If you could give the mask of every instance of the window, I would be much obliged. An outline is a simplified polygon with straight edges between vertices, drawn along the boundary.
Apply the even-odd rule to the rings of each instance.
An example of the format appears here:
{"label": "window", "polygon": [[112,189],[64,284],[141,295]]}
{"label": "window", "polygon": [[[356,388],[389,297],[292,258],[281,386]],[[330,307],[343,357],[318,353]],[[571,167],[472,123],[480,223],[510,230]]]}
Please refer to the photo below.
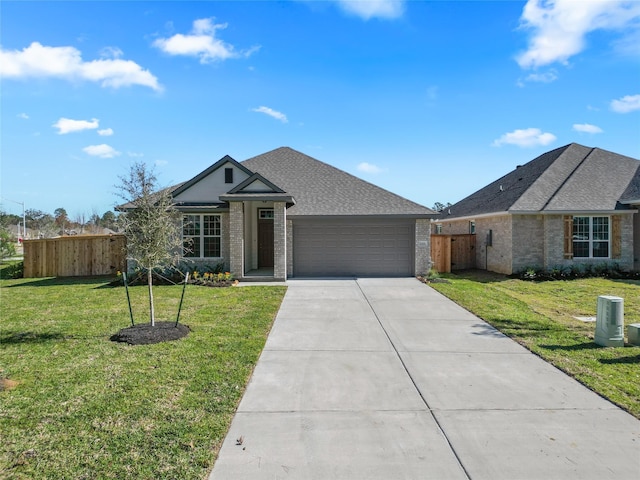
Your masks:
{"label": "window", "polygon": [[272,209],[259,209],[259,219],[268,219],[272,220],[274,217],[274,210]]}
{"label": "window", "polygon": [[220,215],[184,215],[183,220],[183,256],[194,258],[211,258],[220,257],[221,253],[221,226]]}
{"label": "window", "polygon": [[438,234],[442,234],[442,224],[436,224],[436,228],[435,226],[436,232],[434,233]]}
{"label": "window", "polygon": [[469,233],[471,234],[475,234],[476,232],[476,228],[475,221],[470,221],[469,224]]}
{"label": "window", "polygon": [[225,168],[225,183],[230,184],[228,183],[233,183],[233,168]]}
{"label": "window", "polygon": [[573,218],[573,230],[572,234],[573,242],[573,258],[609,258],[610,245],[609,222],[609,217],[579,217],[577,216]]}

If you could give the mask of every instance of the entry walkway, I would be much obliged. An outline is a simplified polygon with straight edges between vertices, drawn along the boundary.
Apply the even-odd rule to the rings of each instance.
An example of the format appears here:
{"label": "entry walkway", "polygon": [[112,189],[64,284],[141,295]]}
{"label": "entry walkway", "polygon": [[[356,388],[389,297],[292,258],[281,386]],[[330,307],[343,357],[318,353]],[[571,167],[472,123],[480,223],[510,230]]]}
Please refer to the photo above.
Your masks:
{"label": "entry walkway", "polygon": [[263,352],[222,447],[210,480],[245,479],[386,479],[484,479],[489,480],[546,479],[601,479],[636,480],[640,477],[640,421],[595,394],[427,286],[411,278],[402,279],[296,280],[286,282],[289,288]]}

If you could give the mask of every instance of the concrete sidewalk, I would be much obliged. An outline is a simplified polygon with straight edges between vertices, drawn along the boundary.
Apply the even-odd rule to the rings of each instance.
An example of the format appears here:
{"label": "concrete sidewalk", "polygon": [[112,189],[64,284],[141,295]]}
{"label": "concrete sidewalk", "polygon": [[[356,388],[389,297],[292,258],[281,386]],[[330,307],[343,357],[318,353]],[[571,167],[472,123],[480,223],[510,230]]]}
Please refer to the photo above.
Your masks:
{"label": "concrete sidewalk", "polygon": [[411,278],[399,279],[289,280],[289,288],[265,347],[221,450],[209,480],[246,479],[506,479],[601,479],[634,480],[640,479],[640,421],[603,399],[430,288]]}

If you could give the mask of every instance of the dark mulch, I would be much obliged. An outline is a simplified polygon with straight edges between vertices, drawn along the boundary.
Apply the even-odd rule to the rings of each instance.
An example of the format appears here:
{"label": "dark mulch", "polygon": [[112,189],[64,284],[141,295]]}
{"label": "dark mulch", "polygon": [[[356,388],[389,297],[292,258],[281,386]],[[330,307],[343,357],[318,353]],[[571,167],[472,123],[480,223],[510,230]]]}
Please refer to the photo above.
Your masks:
{"label": "dark mulch", "polygon": [[110,337],[111,341],[124,342],[133,345],[144,345],[176,340],[186,336],[190,331],[190,327],[179,323],[176,328],[175,322],[155,322],[155,327],[148,324],[139,324],[131,327],[125,328]]}

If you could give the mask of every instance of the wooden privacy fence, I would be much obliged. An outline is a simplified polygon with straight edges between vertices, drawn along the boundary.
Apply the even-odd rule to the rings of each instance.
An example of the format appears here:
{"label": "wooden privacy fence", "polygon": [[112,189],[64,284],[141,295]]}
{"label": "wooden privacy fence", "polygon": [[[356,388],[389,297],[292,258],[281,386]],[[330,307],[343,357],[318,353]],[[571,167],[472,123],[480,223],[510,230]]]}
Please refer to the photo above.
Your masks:
{"label": "wooden privacy fence", "polygon": [[454,270],[461,270],[475,268],[476,264],[476,253],[475,249],[476,239],[476,234],[467,234],[449,235],[433,234],[431,237],[431,258],[433,262],[433,268],[442,273],[448,273]]}
{"label": "wooden privacy fence", "polygon": [[124,235],[94,235],[90,236],[69,236],[46,239],[24,240],[24,278],[34,278],[60,276],[85,276],[114,274],[125,269],[125,256],[126,239]]}

